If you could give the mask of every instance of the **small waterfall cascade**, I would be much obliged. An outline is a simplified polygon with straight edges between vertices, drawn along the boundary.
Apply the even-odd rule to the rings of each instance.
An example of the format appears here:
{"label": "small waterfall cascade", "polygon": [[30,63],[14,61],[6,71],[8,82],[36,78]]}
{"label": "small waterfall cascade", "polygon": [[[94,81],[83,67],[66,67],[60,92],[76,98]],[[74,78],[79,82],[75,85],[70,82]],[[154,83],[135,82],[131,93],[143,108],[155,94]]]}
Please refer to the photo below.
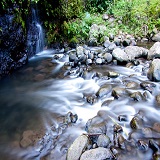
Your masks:
{"label": "small waterfall cascade", "polygon": [[36,26],[38,30],[38,35],[36,45],[36,53],[37,53],[43,50],[44,44],[44,37],[42,27],[39,23],[36,23]]}
{"label": "small waterfall cascade", "polygon": [[37,11],[37,7],[33,8],[32,9],[32,17],[31,21],[32,20],[29,28],[28,37],[28,46],[31,57],[32,56],[35,54],[40,52],[43,51],[44,45],[44,34],[43,29],[40,23]]}
{"label": "small waterfall cascade", "polygon": [[44,36],[42,26],[40,24],[37,11],[37,6],[35,10],[33,7],[32,12],[32,20],[34,24],[36,27],[36,53],[37,53],[43,50],[44,44]]}

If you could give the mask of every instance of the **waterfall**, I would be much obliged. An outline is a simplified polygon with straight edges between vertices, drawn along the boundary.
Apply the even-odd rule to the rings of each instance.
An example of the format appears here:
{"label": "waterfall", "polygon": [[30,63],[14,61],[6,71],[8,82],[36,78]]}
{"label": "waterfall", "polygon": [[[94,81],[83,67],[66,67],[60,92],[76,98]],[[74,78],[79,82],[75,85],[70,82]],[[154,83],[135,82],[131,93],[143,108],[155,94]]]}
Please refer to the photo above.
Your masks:
{"label": "waterfall", "polygon": [[32,7],[32,13],[31,22],[28,33],[28,45],[29,51],[30,56],[32,56],[36,53],[38,53],[42,51],[43,51],[44,45],[44,35],[42,27],[39,20],[37,9],[36,5],[33,9]]}
{"label": "waterfall", "polygon": [[44,37],[42,27],[39,23],[36,23],[36,26],[38,30],[38,35],[36,45],[36,53],[37,53],[43,50],[44,44]]}

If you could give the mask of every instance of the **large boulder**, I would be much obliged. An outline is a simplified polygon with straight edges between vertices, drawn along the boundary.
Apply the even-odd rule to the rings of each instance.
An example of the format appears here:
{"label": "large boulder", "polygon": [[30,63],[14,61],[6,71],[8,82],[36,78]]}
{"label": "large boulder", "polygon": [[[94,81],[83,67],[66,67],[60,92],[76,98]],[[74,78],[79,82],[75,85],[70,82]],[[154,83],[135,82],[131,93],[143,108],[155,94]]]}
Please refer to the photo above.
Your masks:
{"label": "large boulder", "polygon": [[156,42],[149,50],[148,55],[148,59],[159,58],[160,58],[160,42]]}
{"label": "large boulder", "polygon": [[160,42],[160,32],[156,34],[152,37],[152,41],[159,42]]}
{"label": "large boulder", "polygon": [[135,46],[127,46],[124,50],[126,53],[130,61],[136,60],[135,59],[135,58],[147,56],[148,50],[141,47]]}
{"label": "large boulder", "polygon": [[89,44],[91,44],[91,41],[94,45],[95,47],[96,42],[98,42],[100,37],[103,37],[106,30],[106,26],[104,25],[100,25],[94,24],[90,27],[89,36]]}
{"label": "large boulder", "polygon": [[67,159],[65,160],[79,160],[80,157],[82,153],[86,148],[89,143],[88,137],[84,135],[82,135],[78,137],[73,143],[68,150],[67,157]]}
{"label": "large boulder", "polygon": [[160,59],[154,59],[151,63],[150,67],[147,74],[148,79],[152,81],[160,81]]}
{"label": "large boulder", "polygon": [[119,48],[117,48],[113,50],[112,55],[117,61],[122,62],[127,62],[129,60],[127,55],[126,52],[123,52],[125,51]]}
{"label": "large boulder", "polygon": [[89,150],[84,152],[81,157],[80,160],[96,160],[111,159],[112,158],[112,154],[111,154],[110,150],[105,148],[100,147],[98,148]]}

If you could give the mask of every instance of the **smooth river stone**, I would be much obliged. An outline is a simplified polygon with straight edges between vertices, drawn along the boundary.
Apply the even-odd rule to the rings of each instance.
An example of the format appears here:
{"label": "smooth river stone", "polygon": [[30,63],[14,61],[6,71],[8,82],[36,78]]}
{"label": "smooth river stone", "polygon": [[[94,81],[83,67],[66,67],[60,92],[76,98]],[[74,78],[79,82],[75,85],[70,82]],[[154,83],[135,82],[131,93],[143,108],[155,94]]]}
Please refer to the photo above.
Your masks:
{"label": "smooth river stone", "polygon": [[67,159],[65,160],[79,160],[80,157],[82,153],[86,148],[89,143],[88,137],[84,135],[82,135],[78,137],[73,143],[68,150],[67,157]]}
{"label": "smooth river stone", "polygon": [[100,147],[98,148],[89,150],[84,152],[81,157],[80,160],[102,160],[107,159],[112,157],[111,153],[110,153],[109,149],[104,148]]}

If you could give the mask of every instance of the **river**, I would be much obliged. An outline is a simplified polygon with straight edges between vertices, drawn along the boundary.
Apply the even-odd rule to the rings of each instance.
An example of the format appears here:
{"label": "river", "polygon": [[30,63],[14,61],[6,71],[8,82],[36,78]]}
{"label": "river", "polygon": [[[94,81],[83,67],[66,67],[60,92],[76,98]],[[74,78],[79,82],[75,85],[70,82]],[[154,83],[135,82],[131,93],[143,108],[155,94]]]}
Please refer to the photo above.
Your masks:
{"label": "river", "polygon": [[[106,65],[98,65],[93,66],[93,70],[87,73],[85,77],[81,77],[74,74],[68,75],[64,66],[65,61],[68,61],[68,56],[59,54],[63,57],[59,60],[53,59],[54,50],[46,50],[39,53],[28,61],[29,63],[9,76],[4,78],[0,82],[0,160],[37,160],[45,158],[48,160],[65,160],[67,149],[77,137],[83,133],[86,133],[85,129],[85,125],[87,121],[97,115],[97,112],[102,110],[110,113],[111,120],[120,115],[127,115],[129,120],[131,120],[135,114],[142,110],[145,114],[145,122],[147,127],[152,127],[155,122],[159,122],[160,116],[159,108],[155,104],[155,95],[159,94],[160,88],[159,83],[155,83],[154,91],[148,96],[147,100],[143,101],[135,101],[127,96],[124,95],[118,99],[114,99],[110,92],[105,96],[99,99],[92,105],[85,100],[84,95],[95,95],[101,86],[105,84],[110,84],[112,88],[117,87],[125,88],[128,82],[134,82],[139,85],[142,82],[150,82],[144,73],[142,75],[142,69],[149,64],[142,60],[140,61],[140,65],[129,68],[112,64]],[[64,124],[63,118],[70,112],[78,115],[78,119],[75,123],[68,125]],[[118,77],[109,79],[105,78],[108,70],[119,73]],[[26,133],[31,135],[33,142],[22,143],[23,135]],[[129,121],[123,123],[123,127],[125,131],[124,136],[130,132]],[[130,88],[130,91],[139,91],[144,93],[144,90],[138,86],[134,88]],[[95,77],[95,73],[101,74],[101,77]],[[111,104],[107,102],[111,100]]]}

